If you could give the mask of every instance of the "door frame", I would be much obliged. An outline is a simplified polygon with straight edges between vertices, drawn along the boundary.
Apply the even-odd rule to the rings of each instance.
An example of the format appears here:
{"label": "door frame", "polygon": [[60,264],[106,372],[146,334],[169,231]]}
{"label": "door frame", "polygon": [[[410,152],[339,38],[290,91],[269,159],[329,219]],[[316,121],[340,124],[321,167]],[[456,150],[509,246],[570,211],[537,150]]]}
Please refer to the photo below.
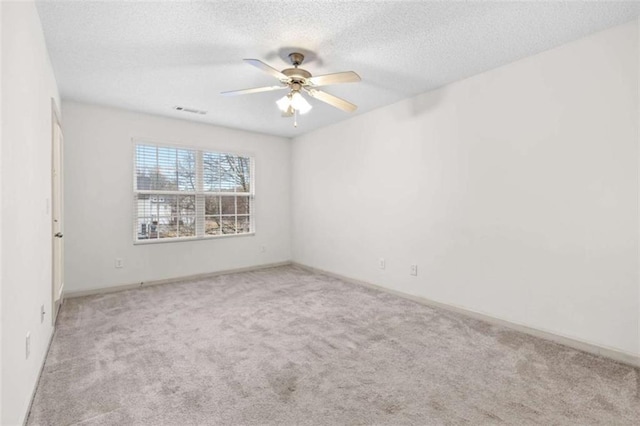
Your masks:
{"label": "door frame", "polygon": [[[64,176],[63,171],[63,143],[62,130],[59,111],[55,99],[51,98],[52,123],[51,128],[51,199],[50,205],[51,221],[51,238],[52,250],[51,257],[52,261],[51,276],[51,318],[52,324],[55,328],[58,313],[63,302],[64,288],[64,262],[63,249],[64,243],[60,241],[61,247],[59,255],[59,264],[56,266],[56,251],[57,237],[54,236],[55,228],[55,207],[59,204],[60,212],[60,219],[62,230],[64,225],[63,192],[63,180]],[[61,275],[60,291],[59,294],[55,294],[56,282],[56,273],[58,267]],[[57,165],[58,173],[59,185],[57,194],[55,188],[55,177],[53,173]],[[61,133],[56,142],[56,125]],[[60,150],[57,157],[56,156],[56,149]],[[54,164],[58,157],[58,165]]]}

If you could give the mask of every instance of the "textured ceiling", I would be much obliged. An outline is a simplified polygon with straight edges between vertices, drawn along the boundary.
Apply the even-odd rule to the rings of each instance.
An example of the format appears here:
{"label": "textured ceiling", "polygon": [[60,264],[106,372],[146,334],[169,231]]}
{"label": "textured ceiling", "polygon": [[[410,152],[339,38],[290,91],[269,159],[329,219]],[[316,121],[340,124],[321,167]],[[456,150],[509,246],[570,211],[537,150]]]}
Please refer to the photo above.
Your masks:
{"label": "textured ceiling", "polygon": [[[38,6],[52,62],[63,98],[113,106],[155,114],[289,137],[304,133],[551,48],[594,32],[632,20],[640,14],[640,2],[518,2],[292,1],[134,2],[130,1],[84,2],[41,0]],[[221,91],[273,85],[277,80],[242,62],[242,58],[258,58],[278,69],[288,68],[285,55],[294,49],[309,53],[303,67],[315,75],[350,70],[360,73],[363,82],[325,87],[326,91],[349,100],[360,107],[355,113],[349,114],[312,99],[313,110],[300,118],[298,128],[294,128],[292,118],[282,118],[274,102],[283,92],[269,92],[229,98],[220,96]],[[209,111],[205,116],[171,110],[176,105]]]}

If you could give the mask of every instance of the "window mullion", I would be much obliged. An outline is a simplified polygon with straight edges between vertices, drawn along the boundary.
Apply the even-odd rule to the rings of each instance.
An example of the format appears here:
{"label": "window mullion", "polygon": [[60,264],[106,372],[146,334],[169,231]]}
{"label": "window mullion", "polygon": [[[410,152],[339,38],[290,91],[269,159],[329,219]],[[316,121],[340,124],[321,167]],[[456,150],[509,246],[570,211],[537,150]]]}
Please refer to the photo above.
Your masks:
{"label": "window mullion", "polygon": [[250,232],[255,232],[255,216],[254,211],[255,207],[255,162],[254,158],[250,158],[249,163],[249,179],[250,185],[249,192],[250,190],[249,197],[249,214],[250,228]]}
{"label": "window mullion", "polygon": [[202,151],[198,150],[196,152],[196,165],[195,163],[196,178],[196,237],[203,237],[205,233],[205,201],[203,193],[204,170],[203,155]]}

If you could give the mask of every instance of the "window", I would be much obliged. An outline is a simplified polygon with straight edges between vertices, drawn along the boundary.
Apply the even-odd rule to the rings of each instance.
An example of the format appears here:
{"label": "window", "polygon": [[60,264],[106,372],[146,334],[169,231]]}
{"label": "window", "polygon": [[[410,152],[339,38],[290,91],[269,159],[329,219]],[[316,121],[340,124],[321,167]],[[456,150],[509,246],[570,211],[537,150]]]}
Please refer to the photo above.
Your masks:
{"label": "window", "polygon": [[148,144],[135,144],[134,165],[134,237],[136,242],[147,242],[163,240],[190,239],[253,233],[253,158],[233,154]]}

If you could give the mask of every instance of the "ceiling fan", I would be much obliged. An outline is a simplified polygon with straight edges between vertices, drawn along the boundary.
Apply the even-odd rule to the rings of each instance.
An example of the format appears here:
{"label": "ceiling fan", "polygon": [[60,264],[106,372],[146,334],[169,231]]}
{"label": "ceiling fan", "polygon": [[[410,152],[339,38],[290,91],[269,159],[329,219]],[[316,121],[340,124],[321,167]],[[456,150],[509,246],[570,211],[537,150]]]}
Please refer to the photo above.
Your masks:
{"label": "ceiling fan", "polygon": [[[276,102],[284,117],[297,117],[298,113],[303,114],[309,111],[313,106],[302,96],[303,92],[314,98],[347,112],[352,112],[358,109],[356,105],[338,97],[317,89],[317,87],[334,84],[342,83],[357,82],[361,80],[357,73],[350,71],[314,76],[308,71],[299,67],[304,60],[304,55],[294,51],[288,55],[293,67],[280,71],[257,59],[244,59],[245,62],[279,79],[280,85],[262,87],[240,90],[221,92],[225,96],[231,96],[289,89],[289,93]],[[297,119],[293,123],[297,127]]]}

